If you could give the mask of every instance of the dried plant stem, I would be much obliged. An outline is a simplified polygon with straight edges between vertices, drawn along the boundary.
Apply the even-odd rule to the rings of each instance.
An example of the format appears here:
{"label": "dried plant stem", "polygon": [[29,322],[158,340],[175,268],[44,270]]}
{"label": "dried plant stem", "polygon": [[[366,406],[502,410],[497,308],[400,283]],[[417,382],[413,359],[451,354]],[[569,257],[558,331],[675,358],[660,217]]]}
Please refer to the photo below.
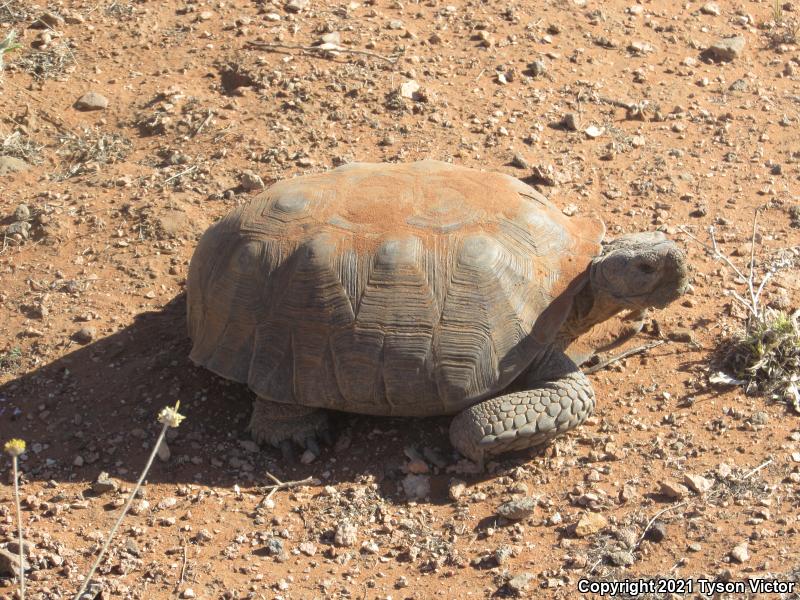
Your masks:
{"label": "dried plant stem", "polygon": [[376,53],[363,50],[345,48],[337,45],[334,47],[324,44],[320,46],[307,46],[291,44],[260,42],[256,42],[250,41],[248,45],[255,48],[270,49],[279,49],[300,50],[309,52],[326,53],[332,53],[336,52],[341,53],[367,56],[383,60],[392,64],[397,63],[397,58],[392,58]]}
{"label": "dried plant stem", "polygon": [[672,505],[656,513],[650,520],[645,527],[641,535],[635,545],[634,550],[638,549],[642,542],[645,538],[650,528],[660,516],[668,512],[687,505],[689,501],[685,501],[680,503]]}
{"label": "dried plant stem", "polygon": [[587,375],[598,371],[618,361],[636,354],[642,353],[666,343],[667,340],[657,340],[628,350],[583,370]]}
{"label": "dried plant stem", "polygon": [[766,467],[774,461],[770,458],[744,475],[741,480],[747,480],[759,471]]}
{"label": "dried plant stem", "polygon": [[19,561],[19,578],[20,594],[21,600],[25,600],[25,576],[24,572],[25,568],[23,541],[23,529],[20,500],[19,497],[19,489],[18,456],[12,456],[13,473],[14,483],[14,493],[18,525]]}
{"label": "dried plant stem", "polygon": [[108,549],[112,539],[118,528],[129,509],[140,488],[143,481],[152,465],[153,461],[164,438],[169,424],[164,423],[147,462],[141,474],[129,496],[123,509],[108,535],[99,555],[96,559],[77,594],[75,595],[73,600],[79,600],[85,591]]}

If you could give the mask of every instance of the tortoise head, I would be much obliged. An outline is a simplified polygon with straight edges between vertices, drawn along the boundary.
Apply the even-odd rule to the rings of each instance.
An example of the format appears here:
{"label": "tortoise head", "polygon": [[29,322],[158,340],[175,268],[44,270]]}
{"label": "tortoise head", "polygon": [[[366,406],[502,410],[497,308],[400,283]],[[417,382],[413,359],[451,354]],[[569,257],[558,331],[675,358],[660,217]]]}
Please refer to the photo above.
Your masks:
{"label": "tortoise head", "polygon": [[642,310],[653,307],[662,308],[678,298],[685,292],[687,285],[687,274],[685,254],[675,243],[658,231],[624,235],[603,244],[603,253],[592,261],[590,272],[591,289],[596,298],[602,298],[608,302],[627,309]]}

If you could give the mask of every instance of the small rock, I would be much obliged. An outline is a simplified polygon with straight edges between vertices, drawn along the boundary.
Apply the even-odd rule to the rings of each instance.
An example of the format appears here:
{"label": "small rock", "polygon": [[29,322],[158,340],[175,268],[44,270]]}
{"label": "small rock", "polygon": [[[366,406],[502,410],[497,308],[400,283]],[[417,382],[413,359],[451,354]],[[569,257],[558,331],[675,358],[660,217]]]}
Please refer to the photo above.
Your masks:
{"label": "small rock", "polygon": [[204,10],[206,11],[201,11],[198,16],[198,20],[201,21],[207,21],[213,18],[214,14],[212,11]]}
{"label": "small rock", "polygon": [[663,522],[659,521],[655,521],[648,530],[646,535],[646,539],[650,540],[657,543],[663,541],[667,536],[667,531],[666,526]]}
{"label": "small rock", "polygon": [[282,542],[279,538],[273,537],[268,539],[265,547],[265,551],[268,555],[273,556],[283,556],[285,552],[284,547]]}
{"label": "small rock", "polygon": [[81,344],[87,344],[91,342],[94,338],[96,334],[96,330],[91,327],[81,327],[72,336],[75,341]]}
{"label": "small rock", "polygon": [[728,464],[724,463],[720,463],[717,468],[717,473],[720,477],[724,479],[729,477],[732,473],[732,468]]}
{"label": "small rock", "polygon": [[684,486],[675,482],[663,481],[660,485],[660,494],[672,500],[680,500],[688,494],[688,489]]}
{"label": "small rock", "polygon": [[303,452],[300,458],[300,462],[307,465],[310,464],[316,460],[317,454],[308,449]]}
{"label": "small rock", "polygon": [[713,60],[723,62],[729,62],[742,55],[745,45],[745,38],[741,35],[728,38],[724,38],[709,46],[704,53],[705,56]]}
{"label": "small rock", "polygon": [[713,487],[714,482],[711,480],[699,475],[685,474],[684,482],[689,489],[699,494],[705,493]]}
{"label": "small rock", "polygon": [[118,485],[116,481],[109,477],[108,472],[101,472],[91,486],[92,490],[95,494],[101,495],[105,493],[117,491]]}
{"label": "small rock", "polygon": [[589,139],[595,139],[601,136],[604,132],[604,128],[596,127],[598,126],[591,125],[584,130],[584,132]]}
{"label": "small rock", "polygon": [[529,64],[529,69],[532,76],[536,77],[540,77],[546,74],[547,70],[547,67],[545,62],[541,60],[536,60]]}
{"label": "small rock", "polygon": [[390,20],[388,24],[388,28],[394,30],[400,30],[404,28],[404,24],[402,20],[396,19],[392,19],[394,20]]}
{"label": "small rock", "polygon": [[[0,575],[13,576],[19,573],[19,556],[5,549],[0,549]],[[26,560],[24,564],[24,569],[27,570],[30,568],[28,563]]]}
{"label": "small rock", "polygon": [[182,592],[181,597],[184,598],[188,598],[186,599],[195,598],[196,594],[192,588],[187,588]]}
{"label": "small rock", "polygon": [[684,343],[690,343],[694,342],[694,338],[692,330],[687,328],[676,328],[667,334],[668,338],[672,341]]}
{"label": "small rock", "polygon": [[43,13],[31,26],[32,28],[41,29],[57,29],[64,25],[64,18],[53,12],[47,12]]}
{"label": "small rock", "polygon": [[73,466],[77,467],[81,467],[85,464],[84,458],[80,455],[78,455],[74,458],[73,462]]}
{"label": "small rock", "polygon": [[628,566],[632,565],[636,561],[632,553],[627,551],[621,550],[610,552],[607,556],[612,565],[617,566]]}
{"label": "small rock", "polygon": [[510,520],[521,520],[527,518],[533,514],[537,505],[538,499],[533,497],[525,497],[525,498],[510,500],[500,505],[496,510],[497,515]]}
{"label": "small rock", "polygon": [[27,170],[29,166],[24,160],[11,156],[0,156],[0,176]]}
{"label": "small rock", "polygon": [[401,97],[414,100],[418,99],[420,87],[419,83],[414,80],[409,80],[400,85],[399,92]]}
{"label": "small rock", "polygon": [[16,234],[20,236],[24,239],[28,239],[29,235],[30,235],[31,225],[28,221],[19,221],[9,224],[5,229],[6,235],[11,236]]}
{"label": "small rock", "polygon": [[357,526],[349,522],[343,522],[338,525],[335,531],[334,538],[334,542],[337,546],[344,547],[350,547],[355,546],[357,539],[357,533],[358,531]]}
{"label": "small rock", "polygon": [[341,34],[338,32],[330,32],[322,35],[321,38],[322,43],[341,45]]}
{"label": "small rock", "polygon": [[583,515],[574,528],[574,532],[577,537],[585,537],[597,533],[606,527],[608,523],[605,517],[598,513],[591,513],[591,512]]}
{"label": "small rock", "polygon": [[199,543],[203,543],[210,542],[213,538],[212,533],[206,529],[201,529],[195,536],[195,540]]}
{"label": "small rock", "polygon": [[708,2],[701,7],[701,13],[708,15],[715,16],[720,16],[721,10],[718,4],[714,2]]}
{"label": "small rock", "polygon": [[241,187],[246,191],[252,191],[261,190],[266,187],[261,177],[252,171],[250,170],[243,170],[241,177]]}
{"label": "small rock", "polygon": [[299,13],[307,9],[310,3],[310,0],[290,0],[284,7],[287,12],[294,13]]}
{"label": "small rock", "polygon": [[734,547],[730,554],[731,559],[740,564],[745,562],[750,559],[750,555],[747,542],[744,542]]}
{"label": "small rock", "polygon": [[410,499],[420,499],[429,495],[430,491],[430,481],[428,476],[424,475],[419,475],[409,474],[403,479],[402,484],[406,496]]}
{"label": "small rock", "polygon": [[575,113],[567,113],[562,117],[561,125],[566,129],[570,131],[577,131],[578,127],[579,119]]}
{"label": "small rock", "polygon": [[528,587],[530,581],[534,579],[534,575],[527,573],[523,573],[514,576],[509,579],[506,584],[506,588],[512,593],[519,594],[525,591]]}
{"label": "small rock", "polygon": [[78,99],[75,104],[75,108],[82,111],[90,111],[103,110],[108,107],[108,99],[104,96],[96,92],[88,92]]}
{"label": "small rock", "polygon": [[459,499],[463,495],[466,490],[466,485],[463,481],[453,479],[449,485],[448,494],[451,500],[455,501]]}
{"label": "small rock", "polygon": [[523,155],[519,153],[515,153],[512,158],[511,165],[517,168],[522,169],[529,169],[530,165]]}
{"label": "small rock", "polygon": [[29,207],[25,204],[19,204],[15,210],[14,217],[15,221],[26,221],[30,219],[31,215]]}
{"label": "small rock", "polygon": [[317,548],[314,542],[306,541],[299,544],[298,548],[300,552],[308,556],[313,556],[316,554]]}

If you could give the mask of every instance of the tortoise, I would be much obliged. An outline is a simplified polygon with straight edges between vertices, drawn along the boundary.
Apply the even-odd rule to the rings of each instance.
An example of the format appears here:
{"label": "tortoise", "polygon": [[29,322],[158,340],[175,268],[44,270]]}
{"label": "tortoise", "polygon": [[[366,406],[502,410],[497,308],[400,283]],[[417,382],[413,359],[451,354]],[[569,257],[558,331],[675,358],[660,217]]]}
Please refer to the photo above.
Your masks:
{"label": "tortoise", "polygon": [[225,378],[247,384],[256,396],[249,428],[254,440],[291,450],[294,442],[318,454],[317,434],[327,431],[326,409],[373,415],[413,416],[454,415],[449,432],[453,447],[481,465],[486,457],[542,444],[584,422],[594,409],[596,395],[579,365],[598,349],[580,341],[591,338],[593,327],[624,314],[627,325],[614,340],[616,344],[639,331],[646,310],[664,307],[682,295],[688,282],[683,251],[660,232],[629,233],[604,242],[605,225],[594,217],[568,217],[538,191],[511,176],[427,160],[405,164],[352,163],[327,172],[280,181],[210,227],[201,238],[190,263],[187,285],[188,330],[192,341],[191,360]]}

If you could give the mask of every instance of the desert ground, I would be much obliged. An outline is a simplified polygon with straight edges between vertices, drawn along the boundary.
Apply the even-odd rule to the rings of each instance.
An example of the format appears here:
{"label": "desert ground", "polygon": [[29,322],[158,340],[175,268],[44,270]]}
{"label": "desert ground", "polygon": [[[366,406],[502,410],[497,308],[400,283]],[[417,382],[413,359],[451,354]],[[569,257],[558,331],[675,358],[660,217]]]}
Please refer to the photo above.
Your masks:
{"label": "desert ground", "polygon": [[[713,380],[720,341],[742,328],[747,311],[731,294],[747,295],[746,283],[706,247],[712,226],[719,250],[747,275],[752,252],[756,282],[772,271],[762,302],[792,312],[800,298],[800,92],[799,3],[762,1],[570,0],[515,1],[405,0],[108,0],[39,2],[0,0],[0,40],[14,30],[19,46],[4,53],[0,85],[0,440],[24,438],[20,486],[28,566],[27,599],[73,598],[154,446],[160,409],[179,400],[186,421],[170,431],[85,598],[309,599],[578,598],[580,580],[676,579],[684,585],[629,598],[697,597],[685,581],[800,580],[800,418],[785,403]],[[405,419],[336,414],[336,440],[314,460],[286,462],[278,451],[253,444],[246,430],[253,393],[194,365],[188,358],[184,293],[189,259],[204,228],[275,181],[359,161],[411,161],[427,158],[510,174],[536,187],[569,215],[600,215],[609,235],[658,229],[682,244],[690,265],[690,289],[682,299],[650,316],[644,331],[626,348],[646,348],[590,374],[599,402],[590,421],[543,450],[499,458],[478,475],[454,452],[447,438],[449,418]],[[10,459],[3,454],[0,496],[0,599],[18,598],[14,571],[17,533]],[[307,480],[269,493],[271,483]],[[758,596],[799,598],[798,592]]]}

